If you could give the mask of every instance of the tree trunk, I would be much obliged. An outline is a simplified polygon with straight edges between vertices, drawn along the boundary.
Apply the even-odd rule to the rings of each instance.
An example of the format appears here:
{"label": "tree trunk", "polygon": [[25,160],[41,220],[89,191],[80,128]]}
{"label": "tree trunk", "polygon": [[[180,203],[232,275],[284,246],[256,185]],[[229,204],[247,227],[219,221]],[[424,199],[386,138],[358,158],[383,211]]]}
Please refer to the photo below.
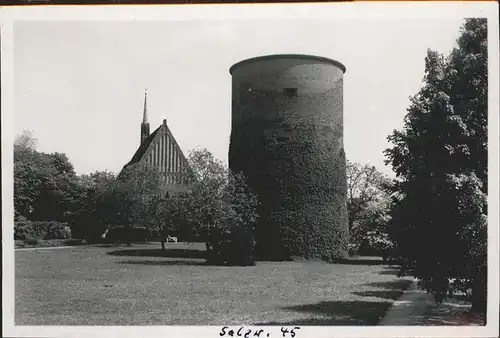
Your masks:
{"label": "tree trunk", "polygon": [[127,246],[129,247],[133,245],[131,243],[132,239],[132,230],[130,225],[129,225],[126,230],[126,238]]}
{"label": "tree trunk", "polygon": [[215,250],[214,246],[207,241],[206,243],[205,241],[206,249],[206,262],[209,264],[216,264],[217,259],[216,258]]}

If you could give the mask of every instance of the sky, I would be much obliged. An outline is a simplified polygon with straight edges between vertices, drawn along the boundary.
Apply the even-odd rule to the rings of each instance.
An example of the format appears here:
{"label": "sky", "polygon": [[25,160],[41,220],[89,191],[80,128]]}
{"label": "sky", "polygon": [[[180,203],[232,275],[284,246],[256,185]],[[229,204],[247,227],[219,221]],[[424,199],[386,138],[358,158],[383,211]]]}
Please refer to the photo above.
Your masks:
{"label": "sky", "polygon": [[462,21],[458,19],[370,20],[295,20],[266,21],[150,21],[102,22],[77,21],[16,21],[14,26],[14,132],[19,135],[23,130],[32,130],[38,141],[37,150],[45,152],[63,152],[68,156],[78,174],[102,170],[117,172],[129,161],[139,145],[145,87],[148,92],[148,114],[152,132],[165,119],[185,155],[195,148],[206,148],[218,158],[227,162],[231,116],[231,79],[229,68],[235,63],[247,58],[269,54],[296,53],[323,56],[340,61],[348,68],[344,76],[344,142],[347,158],[352,161],[373,165],[388,175],[393,176],[391,168],[385,165],[383,151],[390,146],[386,137],[395,129],[401,129],[410,96],[416,94],[422,82],[426,52],[428,48],[447,54],[454,47]]}

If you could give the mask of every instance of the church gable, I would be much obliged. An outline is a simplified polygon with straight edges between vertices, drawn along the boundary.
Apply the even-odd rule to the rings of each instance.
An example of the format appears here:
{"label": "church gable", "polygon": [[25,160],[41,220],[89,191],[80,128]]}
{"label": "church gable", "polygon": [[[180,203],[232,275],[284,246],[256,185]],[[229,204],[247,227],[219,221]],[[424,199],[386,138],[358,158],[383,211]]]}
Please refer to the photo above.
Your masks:
{"label": "church gable", "polygon": [[180,174],[186,170],[188,165],[187,160],[172,134],[166,124],[166,120],[164,120],[162,125],[151,135],[153,139],[149,140],[147,139],[144,141],[150,141],[140,158],[139,162],[147,164],[156,167],[160,173],[164,175],[166,183],[175,183],[180,176]]}
{"label": "church gable", "polygon": [[163,122],[153,133],[149,134],[149,124],[147,114],[147,92],[144,99],[143,120],[141,124],[141,134],[140,145],[130,161],[125,167],[138,163],[145,164],[155,167],[162,175],[165,184],[172,186],[181,185],[186,178],[184,174],[189,171],[189,165],[187,160],[168,127],[166,119]]}
{"label": "church gable", "polygon": [[144,154],[148,151],[149,147],[155,138],[160,129],[160,127],[159,127],[151,134],[145,138],[133,156],[129,163],[127,163],[127,166],[130,165],[140,162],[144,156]]}

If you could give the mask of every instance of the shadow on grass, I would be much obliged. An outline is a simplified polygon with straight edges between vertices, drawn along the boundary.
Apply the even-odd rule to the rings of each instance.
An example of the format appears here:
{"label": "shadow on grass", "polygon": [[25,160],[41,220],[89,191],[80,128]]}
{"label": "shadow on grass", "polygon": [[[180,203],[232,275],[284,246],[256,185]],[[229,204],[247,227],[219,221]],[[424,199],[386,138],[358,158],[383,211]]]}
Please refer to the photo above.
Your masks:
{"label": "shadow on grass", "polygon": [[471,297],[469,295],[465,294],[454,294],[452,298],[458,300],[456,301],[469,302],[471,301]]}
{"label": "shadow on grass", "polygon": [[125,244],[115,243],[108,243],[106,244],[93,244],[97,247],[103,248],[118,247],[123,247],[127,246]]}
{"label": "shadow on grass", "polygon": [[352,294],[365,297],[374,297],[388,299],[395,300],[399,298],[402,295],[403,291],[401,290],[383,290],[379,291],[368,291],[352,292]]}
{"label": "shadow on grass", "polygon": [[117,261],[118,264],[126,264],[141,265],[162,266],[186,265],[191,266],[203,266],[207,265],[203,261],[181,260],[179,260],[159,261],[149,260],[136,260],[138,261],[130,260],[125,260],[123,261]]}
{"label": "shadow on grass", "polygon": [[108,255],[117,256],[145,257],[162,257],[179,258],[204,259],[206,258],[205,251],[189,249],[168,249],[164,250],[158,249],[127,249],[123,250],[119,250],[113,251],[107,253]]}
{"label": "shadow on grass", "polygon": [[389,275],[398,276],[400,269],[399,267],[386,267],[386,268],[378,273],[381,275]]}
{"label": "shadow on grass", "polygon": [[322,316],[319,318],[306,318],[293,321],[283,322],[264,322],[253,325],[343,325],[347,326],[356,325],[375,325],[381,320],[392,303],[384,301],[382,302],[348,301],[326,301],[324,302],[287,307],[283,309]]}
{"label": "shadow on grass", "polygon": [[412,281],[404,279],[392,281],[384,282],[371,282],[364,285],[380,288],[382,288],[388,290],[406,290],[412,282]]}
{"label": "shadow on grass", "polygon": [[384,265],[388,264],[384,262],[381,258],[375,257],[352,257],[350,258],[334,260],[333,264],[356,265]]}

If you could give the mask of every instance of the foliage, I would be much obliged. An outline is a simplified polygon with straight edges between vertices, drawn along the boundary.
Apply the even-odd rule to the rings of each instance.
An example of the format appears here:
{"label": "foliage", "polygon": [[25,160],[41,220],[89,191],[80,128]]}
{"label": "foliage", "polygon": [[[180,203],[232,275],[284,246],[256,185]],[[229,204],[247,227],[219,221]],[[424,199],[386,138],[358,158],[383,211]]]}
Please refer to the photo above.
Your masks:
{"label": "foliage", "polygon": [[83,192],[80,201],[80,206],[77,211],[72,227],[73,233],[75,238],[82,238],[92,242],[100,241],[101,234],[105,231],[110,214],[107,208],[108,204],[107,198],[109,195],[109,190],[115,183],[116,178],[114,174],[106,171],[96,171],[90,174],[86,174],[78,176],[78,183]]}
{"label": "foliage", "polygon": [[135,164],[124,168],[118,177],[108,171],[97,171],[93,173],[79,176],[77,180],[78,187],[80,192],[78,202],[79,207],[73,220],[74,235],[79,238],[83,238],[90,242],[101,242],[101,236],[110,225],[130,227],[140,225],[150,229],[156,226],[154,219],[149,212],[152,201],[161,191],[161,176],[155,168],[142,164]]}
{"label": "foliage", "polygon": [[387,185],[390,183],[387,177],[373,166],[367,165],[362,165],[356,162],[352,162],[348,160],[347,163],[347,194],[348,200],[349,222],[350,229],[358,218],[358,214],[363,211],[370,202],[374,201],[378,201],[387,197]]}
{"label": "foliage", "polygon": [[78,207],[78,201],[81,192],[77,183],[77,177],[69,160],[66,155],[59,153],[48,154],[39,152],[33,148],[36,142],[29,133],[24,133],[16,138],[14,149],[14,205],[16,217],[22,216],[32,220],[41,220],[70,221]]}
{"label": "foliage", "polygon": [[109,226],[106,230],[102,237],[105,242],[113,242],[117,243],[124,242],[138,242],[145,243],[148,239],[148,229],[144,227],[128,226]]}
{"label": "foliage", "polygon": [[150,223],[152,219],[148,212],[148,206],[154,196],[160,193],[162,180],[160,174],[156,168],[145,164],[135,164],[124,168],[119,177],[114,183],[109,192],[112,196],[110,205],[115,222],[115,225],[122,225],[141,224],[146,225]]}
{"label": "foliage", "polygon": [[165,249],[165,240],[167,236],[172,235],[186,239],[192,239],[191,232],[187,222],[186,209],[186,195],[182,192],[177,193],[165,192],[165,193],[155,195],[152,199],[150,205],[150,212],[154,220],[153,225],[150,229],[151,236],[160,238],[162,247],[162,249]]}
{"label": "foliage", "polygon": [[[392,183],[387,176],[377,170],[374,166],[364,165],[354,162],[347,161],[347,198],[349,226],[351,243],[359,245],[364,244],[360,249],[364,249],[373,236],[374,231],[382,236],[386,233],[387,224],[390,219],[389,213],[390,209],[390,196],[389,192]],[[365,252],[360,252],[360,254],[368,254],[368,252],[377,252],[379,251],[370,249]]]}
{"label": "foliage", "polygon": [[407,266],[413,266],[415,275],[420,279],[422,287],[433,293],[439,302],[456,286],[448,281],[454,279],[471,284],[473,289],[473,308],[484,312],[486,304],[486,254],[487,136],[487,19],[467,19],[462,28],[457,46],[447,58],[433,51],[427,51],[424,84],[418,94],[413,97],[401,131],[394,131],[389,140],[394,146],[386,151],[387,162],[392,164],[399,180],[394,189],[391,234]]}
{"label": "foliage", "polygon": [[16,221],[14,224],[14,239],[17,240],[25,240],[30,238],[34,238],[37,236],[36,235],[33,228],[32,222],[27,220],[22,220],[24,221]]}
{"label": "foliage", "polygon": [[[164,249],[166,235],[182,235],[186,238],[205,241],[209,250],[209,262],[217,264],[232,264],[253,265],[253,228],[256,218],[255,208],[257,201],[248,191],[243,178],[233,174],[206,150],[193,152],[190,161],[194,170],[184,173],[184,181],[188,183],[189,190],[168,191],[163,184],[162,176],[155,168],[144,164],[127,165],[118,177],[106,171],[77,176],[68,158],[63,154],[44,154],[32,148],[37,142],[31,141],[32,134],[26,133],[18,139],[15,148],[15,201],[16,211],[15,239],[38,239],[67,238],[57,226],[62,221],[70,222],[74,237],[82,238],[89,242],[102,241],[101,236],[109,226],[120,226],[130,229],[140,226],[147,228],[148,234],[157,234],[161,239]],[[129,244],[134,240],[133,236],[126,236]]]}
{"label": "foliage", "polygon": [[348,236],[346,200],[346,160],[341,140],[342,134],[342,122],[334,112],[342,112],[341,97],[342,84],[338,82],[331,91],[323,93],[300,92],[294,97],[285,97],[279,92],[238,86],[237,103],[234,110],[229,155],[229,164],[232,171],[245,173],[248,185],[261,201],[257,212],[260,216],[256,229],[258,258],[265,260],[320,259],[329,261],[346,257],[348,249]]}
{"label": "foliage", "polygon": [[232,265],[255,265],[255,259],[254,252],[256,243],[254,238],[255,226],[258,219],[258,215],[256,210],[258,203],[256,196],[249,191],[245,178],[242,174],[234,174],[229,171],[229,178],[225,193],[221,205],[221,209],[227,211],[219,227],[222,232],[228,234],[227,238],[223,235],[219,237],[215,236],[215,241],[222,240],[217,244],[223,248],[219,251],[223,256],[213,260],[216,262],[219,261]]}
{"label": "foliage", "polygon": [[22,149],[29,149],[34,150],[36,149],[37,141],[33,131],[28,130],[24,130],[21,134],[16,136],[16,138],[14,142],[14,146],[17,150]]}
{"label": "foliage", "polygon": [[100,236],[108,225],[120,225],[129,226],[133,224],[142,224],[149,227],[151,222],[148,212],[150,202],[158,191],[161,179],[159,173],[153,168],[142,165],[127,166],[122,172],[118,180],[112,173],[97,171],[88,175],[76,176],[73,167],[66,155],[59,153],[48,154],[39,152],[35,149],[36,141],[31,132],[26,132],[16,138],[14,149],[14,201],[16,214],[15,218],[22,221],[16,226],[20,237],[24,233],[34,236],[39,236],[36,229],[31,229],[29,224],[22,220],[37,221],[45,221],[68,222],[73,230],[73,235],[94,242],[100,240]]}
{"label": "foliage", "polygon": [[358,253],[359,249],[359,245],[351,243],[350,243],[348,247],[348,256],[350,257],[354,256]]}
{"label": "foliage", "polygon": [[82,239],[72,238],[68,239],[64,242],[64,245],[72,246],[83,245],[87,244],[86,240]]}
{"label": "foliage", "polygon": [[160,174],[156,168],[143,163],[137,163],[124,168],[116,180],[113,180],[100,197],[99,204],[99,211],[100,219],[103,224],[130,227],[137,225],[148,227],[154,226],[154,216],[149,212],[151,208],[150,206],[156,195],[161,193],[162,180]]}
{"label": "foliage", "polygon": [[188,208],[194,232],[201,235],[207,235],[210,227],[218,227],[220,222],[225,215],[222,204],[228,183],[228,172],[222,162],[213,157],[211,153],[204,149],[192,151],[189,155],[188,159],[190,167],[194,174],[194,178],[190,183],[190,192],[187,196],[186,208]]}
{"label": "foliage", "polygon": [[27,245],[33,245],[35,246],[39,244],[41,242],[37,239],[32,238],[24,240],[24,244]]}
{"label": "foliage", "polygon": [[257,220],[256,209],[258,202],[255,196],[250,192],[242,175],[235,174],[228,170],[221,161],[214,158],[212,154],[205,149],[192,151],[189,157],[190,168],[195,176],[190,185],[189,192],[180,198],[184,199],[183,204],[187,209],[185,215],[188,215],[192,230],[196,234],[206,242],[208,263],[213,264],[254,265],[255,260],[253,252],[254,246],[254,226]]}
{"label": "foliage", "polygon": [[67,223],[56,222],[52,221],[47,222],[45,221],[21,221],[15,222],[14,227],[14,240],[31,240],[35,239],[38,240],[61,239],[67,239],[71,238],[71,231]]}
{"label": "foliage", "polygon": [[389,235],[385,232],[373,230],[374,231],[368,231],[363,237],[358,249],[358,254],[368,256],[382,256],[385,260],[389,255],[390,249],[392,248],[393,244],[389,237]]}

